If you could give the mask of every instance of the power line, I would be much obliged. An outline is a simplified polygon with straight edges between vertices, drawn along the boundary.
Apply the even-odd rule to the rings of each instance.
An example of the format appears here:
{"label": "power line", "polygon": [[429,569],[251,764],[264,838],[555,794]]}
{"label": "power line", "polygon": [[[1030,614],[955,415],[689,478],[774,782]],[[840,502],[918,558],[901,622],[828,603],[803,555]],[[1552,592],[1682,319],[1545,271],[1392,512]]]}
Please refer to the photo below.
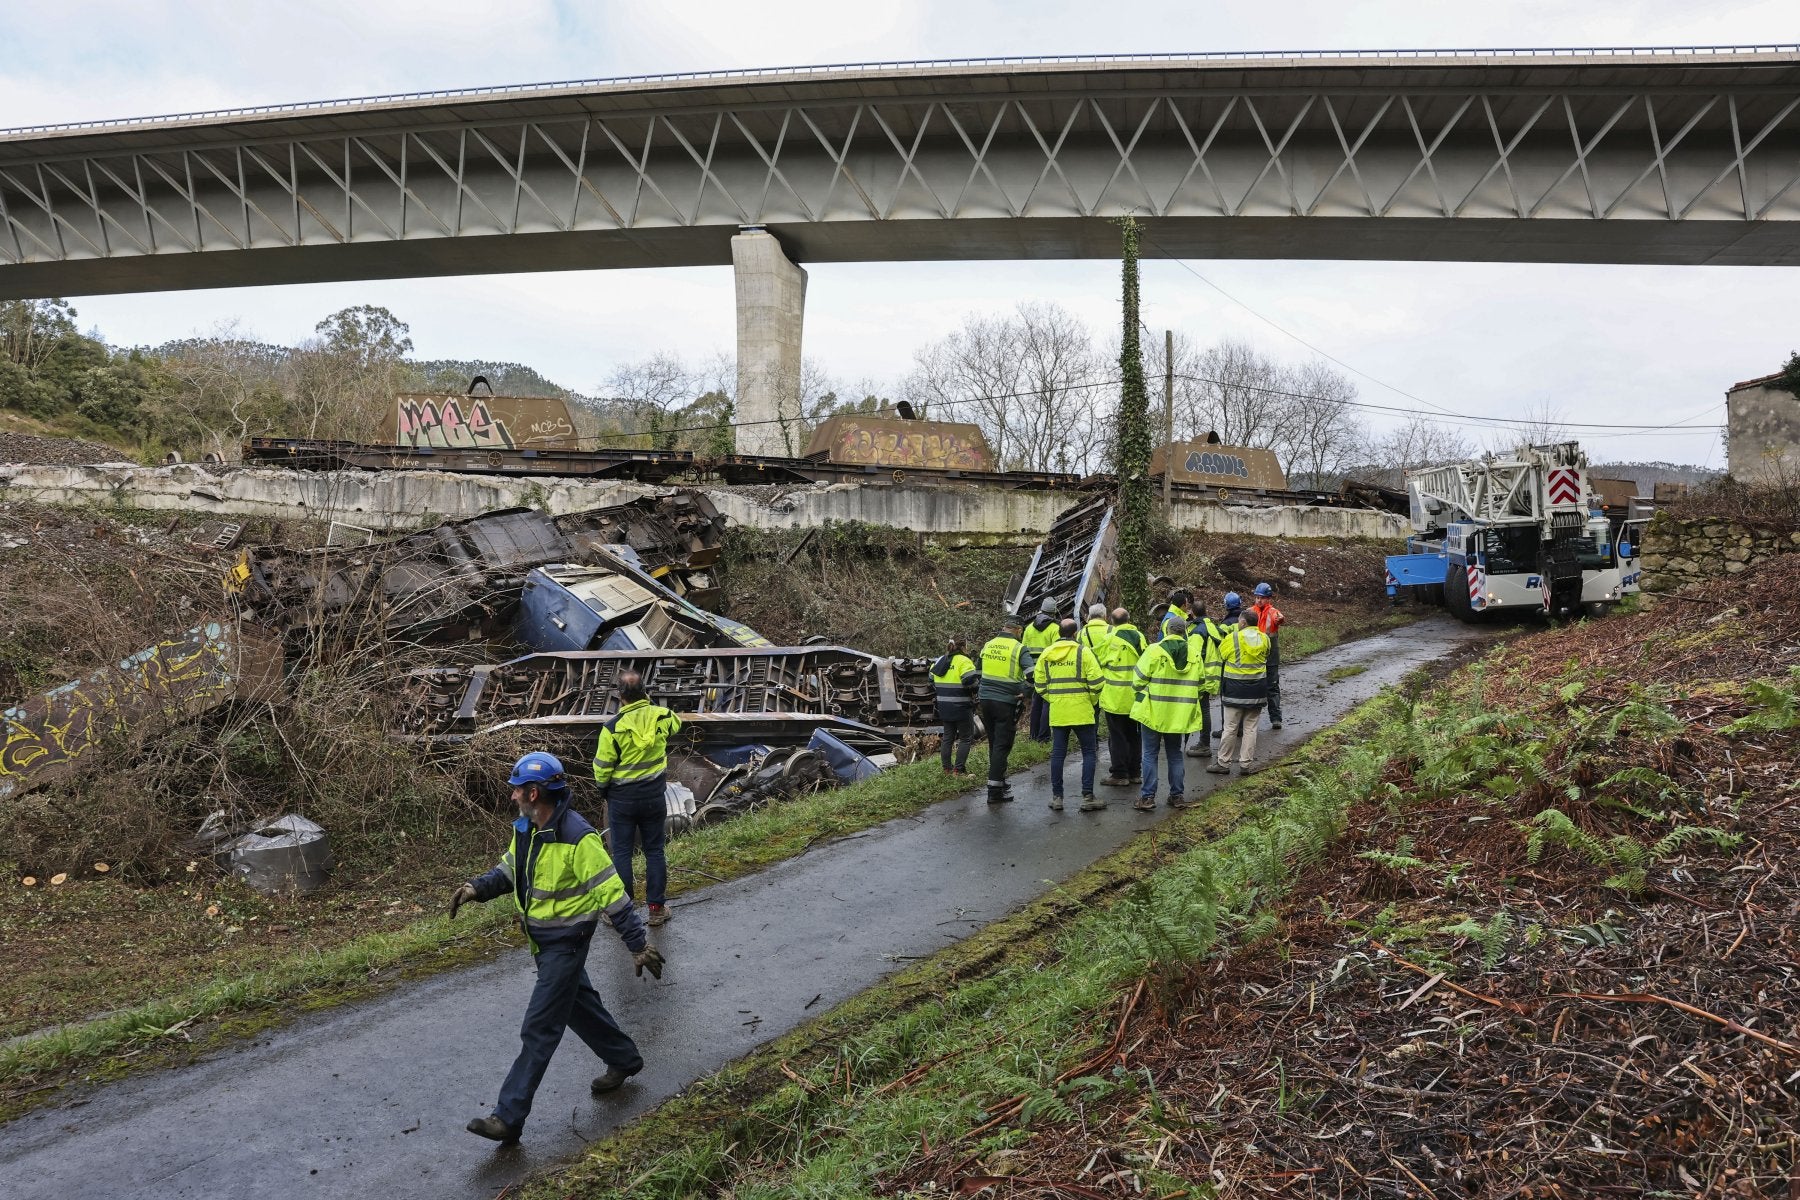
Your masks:
{"label": "power line", "polygon": [[[1390,391],[1447,415],[1457,416],[1461,415],[1371,375],[1327,352],[1253,308],[1224,289],[1182,259],[1163,250],[1165,256],[1224,297],[1274,329],[1337,365]],[[1151,238],[1144,236],[1145,242],[1161,250]]]}

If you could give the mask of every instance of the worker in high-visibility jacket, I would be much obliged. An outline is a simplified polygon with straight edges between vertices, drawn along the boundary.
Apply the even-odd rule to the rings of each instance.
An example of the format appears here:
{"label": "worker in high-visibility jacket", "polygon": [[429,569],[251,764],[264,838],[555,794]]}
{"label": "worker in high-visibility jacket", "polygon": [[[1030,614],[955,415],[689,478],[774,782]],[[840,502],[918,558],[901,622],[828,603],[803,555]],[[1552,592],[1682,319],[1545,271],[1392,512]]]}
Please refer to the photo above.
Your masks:
{"label": "worker in high-visibility jacket", "polygon": [[585,972],[585,960],[600,917],[604,915],[632,953],[638,977],[647,969],[660,980],[664,961],[632,903],[595,828],[570,807],[571,793],[562,763],[549,753],[531,752],[517,760],[509,780],[518,816],[508,848],[496,867],[456,889],[448,910],[453,919],[462,903],[483,902],[511,892],[533,952],[536,978],[521,1031],[521,1050],[506,1077],[491,1115],[470,1120],[467,1130],[502,1143],[517,1142],[537,1088],[566,1027],[571,1029],[607,1066],[590,1085],[594,1095],[614,1091],[644,1067],[639,1049],[605,1008]]}
{"label": "worker in high-visibility jacket", "polygon": [[1101,708],[1105,715],[1108,733],[1109,775],[1101,783],[1106,786],[1129,786],[1138,782],[1141,774],[1141,732],[1131,713],[1135,700],[1135,669],[1145,645],[1143,633],[1130,622],[1127,610],[1119,608],[1112,611],[1111,636],[1101,657],[1104,681],[1101,693]]}
{"label": "worker in high-visibility jacket", "polygon": [[1254,756],[1260,719],[1268,697],[1266,666],[1270,648],[1270,639],[1258,629],[1254,609],[1242,609],[1237,627],[1221,639],[1216,652],[1224,734],[1216,760],[1205,768],[1210,773],[1229,774],[1233,757],[1238,755],[1238,774],[1248,775],[1257,771]]}
{"label": "worker in high-visibility jacket", "polygon": [[1202,664],[1195,655],[1185,621],[1166,622],[1163,639],[1146,649],[1136,664],[1134,676],[1135,703],[1131,714],[1141,727],[1142,778],[1139,799],[1134,807],[1140,811],[1154,811],[1159,755],[1166,759],[1169,778],[1167,803],[1173,808],[1185,808],[1185,766],[1181,742],[1196,726]]}
{"label": "worker in high-visibility jacket", "polygon": [[1286,617],[1272,602],[1273,589],[1266,581],[1256,584],[1251,610],[1255,614],[1259,630],[1270,640],[1266,671],[1268,695],[1267,709],[1272,730],[1280,730],[1283,726],[1279,673],[1280,632]]}
{"label": "worker in high-visibility jacket", "polygon": [[1090,606],[1087,614],[1088,618],[1078,634],[1077,640],[1100,658],[1104,658],[1106,644],[1112,636],[1112,631],[1105,605],[1097,603]]}
{"label": "worker in high-visibility jacket", "polygon": [[666,776],[668,738],[680,730],[682,721],[670,710],[650,703],[639,673],[627,670],[618,677],[620,711],[601,727],[592,763],[593,775],[608,806],[608,843],[627,897],[633,894],[632,864],[636,845],[642,843],[645,861],[648,923],[656,927],[667,921],[665,844],[667,815]]}
{"label": "worker in high-visibility jacket", "polygon": [[[1046,599],[1041,604],[1038,612],[1022,632],[1021,640],[1034,662],[1058,639],[1059,627],[1054,599]],[[1028,734],[1034,740],[1042,742],[1050,739],[1049,709],[1047,704],[1034,691],[1029,698]]]}
{"label": "worker in high-visibility jacket", "polygon": [[964,654],[961,640],[953,637],[948,642],[947,652],[932,663],[932,671],[937,715],[943,726],[940,744],[941,765],[946,776],[967,776],[966,765],[974,737],[974,709],[969,687],[976,674],[975,664]]}
{"label": "worker in high-visibility jacket", "polygon": [[1168,635],[1170,622],[1177,620],[1183,622],[1184,626],[1191,622],[1187,609],[1192,602],[1192,594],[1186,588],[1178,588],[1170,593],[1167,607],[1161,619],[1160,632],[1164,637]]}
{"label": "worker in high-visibility jacket", "polygon": [[1074,619],[1066,619],[1059,626],[1060,637],[1036,661],[1033,678],[1038,694],[1046,703],[1052,735],[1050,766],[1052,793],[1050,808],[1059,811],[1063,808],[1063,768],[1071,736],[1077,740],[1082,754],[1082,812],[1105,808],[1105,802],[1094,795],[1097,760],[1096,718],[1100,693],[1104,679],[1098,657],[1077,640],[1078,629]]}
{"label": "worker in high-visibility jacket", "polygon": [[977,701],[982,722],[986,729],[989,749],[987,791],[987,801],[991,805],[1012,801],[1014,797],[1007,781],[1008,760],[1015,741],[1018,719],[1030,693],[1031,654],[1021,640],[1023,625],[1021,618],[1009,613],[1002,618],[1000,631],[982,646],[980,654],[980,678]]}
{"label": "worker in high-visibility jacket", "polygon": [[1188,637],[1194,654],[1202,665],[1201,690],[1198,707],[1199,723],[1189,739],[1185,752],[1187,756],[1204,759],[1212,756],[1212,742],[1215,737],[1215,727],[1212,717],[1212,698],[1218,691],[1214,659],[1218,642],[1229,632],[1229,627],[1208,617],[1205,602],[1195,600],[1194,613],[1189,625]]}

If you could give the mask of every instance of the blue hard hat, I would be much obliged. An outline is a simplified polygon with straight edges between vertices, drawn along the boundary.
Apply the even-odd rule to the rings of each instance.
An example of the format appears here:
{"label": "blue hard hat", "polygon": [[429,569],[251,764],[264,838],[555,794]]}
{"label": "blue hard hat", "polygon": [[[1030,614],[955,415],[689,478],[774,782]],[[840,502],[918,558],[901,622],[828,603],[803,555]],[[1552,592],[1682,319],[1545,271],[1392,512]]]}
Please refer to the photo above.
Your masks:
{"label": "blue hard hat", "polygon": [[549,790],[554,790],[567,787],[563,764],[553,755],[543,752],[529,752],[517,760],[508,781],[511,786],[537,784]]}
{"label": "blue hard hat", "polygon": [[1226,593],[1223,599],[1225,605],[1228,610],[1234,610],[1241,607],[1241,599],[1238,593],[1234,591]]}
{"label": "blue hard hat", "polygon": [[1256,585],[1254,589],[1254,594],[1259,597],[1267,597],[1272,595],[1273,590],[1270,584],[1266,582],[1261,582]]}

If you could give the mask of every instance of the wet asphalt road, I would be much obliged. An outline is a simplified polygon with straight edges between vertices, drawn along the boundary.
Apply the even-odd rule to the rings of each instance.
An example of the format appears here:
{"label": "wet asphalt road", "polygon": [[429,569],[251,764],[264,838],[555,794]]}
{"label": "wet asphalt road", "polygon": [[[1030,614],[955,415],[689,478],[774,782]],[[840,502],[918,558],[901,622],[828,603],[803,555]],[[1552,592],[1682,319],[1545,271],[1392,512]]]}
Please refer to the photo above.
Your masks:
{"label": "wet asphalt road", "polygon": [[[535,1169],[551,1165],[744,1053],[1018,907],[1170,814],[1137,814],[1119,791],[1103,813],[1075,812],[1079,776],[1070,776],[1068,811],[1048,811],[1047,766],[1013,779],[1019,802],[990,810],[979,791],[815,850],[751,877],[686,895],[657,939],[670,963],[661,983],[632,977],[629,955],[604,923],[594,942],[588,970],[604,1000],[645,1052],[647,1069],[612,1098],[596,1102],[586,1087],[601,1065],[573,1034],[566,1036],[539,1092],[522,1147],[501,1149],[462,1130],[469,1117],[487,1113],[517,1047],[517,1027],[533,978],[526,952],[403,987],[376,1000],[311,1017],[193,1066],[122,1081],[6,1125],[0,1147],[0,1191],[13,1200],[83,1197],[487,1197]],[[1481,635],[1441,618],[1325,651],[1282,673],[1286,729],[1276,736],[1265,727],[1260,761],[1314,732],[1411,669]],[[1189,797],[1219,782],[1188,760]],[[1331,684],[1326,673],[1355,663],[1367,670]]]}

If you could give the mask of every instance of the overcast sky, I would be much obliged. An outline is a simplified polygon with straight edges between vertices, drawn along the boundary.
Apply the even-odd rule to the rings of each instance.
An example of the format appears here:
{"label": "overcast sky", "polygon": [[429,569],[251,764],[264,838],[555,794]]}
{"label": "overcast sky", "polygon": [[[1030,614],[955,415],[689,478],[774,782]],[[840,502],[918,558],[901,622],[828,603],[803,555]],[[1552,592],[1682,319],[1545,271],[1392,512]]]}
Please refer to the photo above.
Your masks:
{"label": "overcast sky", "polygon": [[[0,56],[0,127],[453,87],[725,68],[991,55],[1291,49],[1745,44],[1796,40],[1795,0],[1586,2],[1291,2],[1258,5],[1146,0],[1125,7],[1075,0],[732,4],[703,0],[667,4],[518,0],[67,0],[3,4],[7,52]],[[1773,370],[1800,344],[1800,273],[1793,269],[1224,261],[1191,264],[1256,312],[1387,385],[1461,411],[1507,416],[1547,401],[1575,421],[1721,420],[1724,387]],[[234,320],[263,340],[295,343],[324,315],[353,303],[382,303],[410,324],[419,356],[524,361],[566,386],[596,391],[615,364],[663,348],[697,358],[731,348],[734,325],[729,267],[328,284],[74,299],[82,322],[120,344],[158,343]],[[1027,297],[1057,301],[1106,334],[1117,320],[1117,266],[1109,262],[822,264],[810,269],[804,349],[836,377],[893,383],[908,371],[914,348],[949,332],[966,313],[1004,309]],[[1310,353],[1173,262],[1148,262],[1143,287],[1145,322],[1207,340],[1236,335],[1295,361]],[[1641,458],[1724,465],[1715,434],[1583,438],[1596,459]],[[1407,398],[1359,376],[1363,400],[1408,405]]]}

